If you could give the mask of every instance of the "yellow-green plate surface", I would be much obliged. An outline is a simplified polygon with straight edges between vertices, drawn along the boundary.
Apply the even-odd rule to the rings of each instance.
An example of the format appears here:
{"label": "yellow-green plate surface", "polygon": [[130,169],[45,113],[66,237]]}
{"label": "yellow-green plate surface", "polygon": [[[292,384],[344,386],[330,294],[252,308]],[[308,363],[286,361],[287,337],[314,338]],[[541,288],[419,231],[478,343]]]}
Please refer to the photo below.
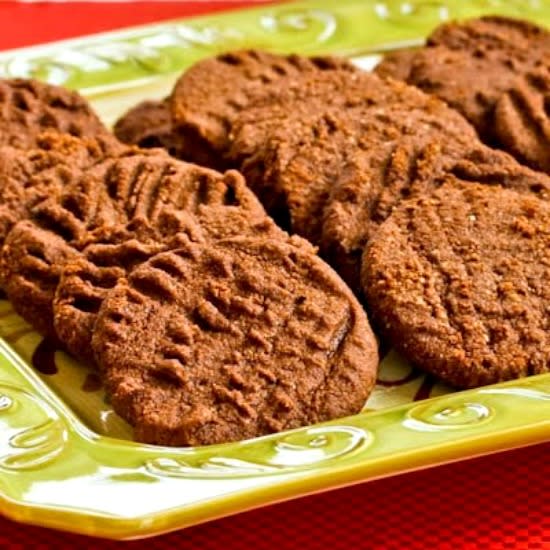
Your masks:
{"label": "yellow-green plate surface", "polygon": [[[273,502],[396,473],[550,439],[550,374],[474,390],[455,393],[411,368],[393,352],[384,359],[377,386],[361,415],[253,440],[217,446],[185,449],[156,447],[132,443],[130,428],[110,410],[95,372],[58,351],[15,315],[7,302],[0,302],[0,441],[0,512],[16,520],[94,535],[116,538],[136,538],[164,532]],[[432,28],[444,20],[493,13],[516,15],[550,26],[550,2],[543,0],[468,0],[426,1],[314,0],[160,24],[0,54],[0,75],[33,77],[82,90],[108,123],[140,99],[165,96],[180,71],[200,58],[227,49],[254,46],[281,52],[332,53],[351,56],[367,69],[385,51],[421,43]]]}

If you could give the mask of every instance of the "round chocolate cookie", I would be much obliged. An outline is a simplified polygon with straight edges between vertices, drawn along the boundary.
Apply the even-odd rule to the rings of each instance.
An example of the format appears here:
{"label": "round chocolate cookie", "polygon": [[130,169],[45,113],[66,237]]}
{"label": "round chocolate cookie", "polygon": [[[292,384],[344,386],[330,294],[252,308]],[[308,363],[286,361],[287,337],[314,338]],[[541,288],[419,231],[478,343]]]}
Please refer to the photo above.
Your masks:
{"label": "round chocolate cookie", "polygon": [[255,50],[246,50],[226,53],[200,61],[183,73],[176,84],[171,97],[171,105],[173,121],[186,142],[194,147],[189,152],[189,160],[217,168],[225,165],[223,155],[229,146],[228,137],[234,117],[247,108],[251,95],[260,91],[268,85],[282,81],[286,77],[307,73],[329,71],[334,69],[354,71],[354,67],[345,59],[326,57],[303,57],[295,55],[283,56]]}
{"label": "round chocolate cookie", "polygon": [[374,385],[378,361],[376,342],[364,312],[350,291],[334,272],[313,253],[294,243],[254,238],[235,238],[205,245],[194,243],[154,257],[121,280],[103,303],[93,336],[93,346],[115,411],[134,426],[137,440],[148,443],[171,445],[201,445],[244,439],[356,413],[360,410]]}
{"label": "round chocolate cookie", "polygon": [[550,331],[548,309],[550,290],[547,284],[550,273],[550,205],[548,201],[500,187],[459,181],[450,175],[447,182],[431,194],[408,201],[397,208],[372,238],[363,256],[362,271],[363,289],[377,325],[393,346],[415,365],[460,388],[467,388],[550,371]]}
{"label": "round chocolate cookie", "polygon": [[[127,214],[130,224],[108,232],[86,247],[80,256],[63,266],[53,304],[54,324],[58,337],[73,355],[92,360],[90,343],[97,314],[103,300],[120,278],[153,255],[179,246],[181,241],[203,242],[241,235],[251,235],[275,238],[287,238],[267,216],[261,205],[237,172],[230,171],[223,175],[194,165],[147,158],[147,168],[150,172],[149,181],[157,180],[164,197],[157,195],[154,202],[143,197],[151,197],[151,193],[139,193],[143,203],[149,205],[148,211],[142,207],[136,207]],[[128,174],[128,160],[124,160],[111,168],[111,181],[117,180],[118,187],[127,187],[122,182]],[[167,176],[170,166],[174,173]]]}
{"label": "round chocolate cookie", "polygon": [[182,134],[176,131],[173,126],[168,99],[161,101],[153,101],[147,100],[140,103],[131,109],[117,121],[113,129],[116,137],[121,141],[128,144],[136,145],[142,148],[155,148],[159,147],[167,150],[169,154],[177,158],[186,159],[186,144]]}
{"label": "round chocolate cookie", "polygon": [[24,149],[37,146],[37,137],[45,130],[54,130],[77,137],[94,137],[108,132],[91,108],[86,100],[77,93],[60,87],[32,80],[15,78],[0,80],[0,145],[8,145]]}
{"label": "round chocolate cookie", "polygon": [[48,131],[37,138],[37,147],[25,151],[8,146],[0,147],[0,247],[15,223],[29,217],[31,208],[46,198],[57,196],[63,189],[89,169],[107,159],[124,153],[128,149],[119,144],[114,138],[107,136],[79,139],[63,134]]}
{"label": "round chocolate cookie", "polygon": [[[324,221],[321,245],[321,252],[331,265],[336,266],[341,276],[356,292],[360,292],[360,267],[363,250],[380,225],[402,201],[428,193],[445,181],[446,175],[451,174],[464,181],[482,182],[489,185],[499,185],[546,199],[550,199],[550,178],[545,174],[533,171],[517,163],[514,158],[503,152],[494,150],[478,142],[470,136],[453,132],[451,124],[446,132],[433,125],[428,133],[426,124],[419,124],[416,128],[404,133],[402,137],[382,148],[380,137],[375,133],[371,133],[372,147],[369,154],[358,155],[346,165],[340,178],[334,186],[324,211]],[[440,120],[442,124],[445,119],[442,111]]]}
{"label": "round chocolate cookie", "polygon": [[465,116],[476,128],[482,138],[491,144],[495,139],[493,128],[493,111],[498,98],[513,86],[518,76],[541,66],[549,66],[550,33],[540,27],[526,22],[500,17],[485,17],[462,22],[447,23],[438,28],[428,40],[428,46],[411,55],[409,51],[391,56],[387,62],[383,61],[375,70],[384,76],[405,77],[406,81],[442,99]]}
{"label": "round chocolate cookie", "polygon": [[[401,82],[382,79],[373,74],[333,71],[329,73],[286,80],[286,88],[268,102],[263,95],[235,120],[232,136],[231,157],[244,173],[249,184],[275,219],[321,247],[342,275],[357,289],[357,275],[348,277],[348,268],[331,251],[334,243],[347,239],[347,235],[341,235],[334,225],[344,226],[348,221],[333,221],[334,214],[329,214],[326,232],[322,226],[335,189],[345,188],[334,200],[359,200],[347,192],[352,181],[366,193],[359,199],[373,207],[384,187],[388,199],[393,191],[395,201],[408,192],[409,185],[396,174],[394,190],[386,189],[385,167],[396,145],[403,141],[419,147],[429,139],[442,143],[443,156],[462,150],[478,140],[475,131],[460,115],[435,98]],[[351,262],[358,265],[358,257]],[[401,172],[406,172],[407,167],[403,166]]]}
{"label": "round chocolate cookie", "polygon": [[550,174],[550,72],[546,70],[529,74],[522,78],[506,93],[501,96],[496,105],[494,117],[495,123],[495,134],[501,145],[523,162],[534,168]]}

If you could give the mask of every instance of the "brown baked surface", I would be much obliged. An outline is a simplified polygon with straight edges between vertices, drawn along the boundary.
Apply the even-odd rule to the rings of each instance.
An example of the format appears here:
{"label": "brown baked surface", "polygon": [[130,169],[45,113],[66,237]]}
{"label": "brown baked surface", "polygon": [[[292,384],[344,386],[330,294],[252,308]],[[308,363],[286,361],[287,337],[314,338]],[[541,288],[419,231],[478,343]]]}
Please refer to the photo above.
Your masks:
{"label": "brown baked surface", "polygon": [[459,388],[473,387],[550,371],[550,330],[547,312],[550,290],[546,282],[550,274],[550,202],[535,197],[499,187],[460,181],[451,176],[446,183],[431,194],[404,203],[393,212],[372,239],[363,256],[362,281],[369,308],[383,335],[414,364]]}
{"label": "brown baked surface", "polygon": [[242,177],[233,170],[223,175],[208,169],[176,161],[167,157],[134,157],[115,162],[110,170],[110,185],[128,190],[130,181],[136,182],[129,198],[119,198],[125,206],[127,224],[102,233],[74,259],[62,268],[53,304],[54,324],[58,336],[72,354],[91,360],[91,336],[101,303],[120,278],[153,255],[179,246],[181,239],[202,242],[240,235],[252,235],[276,238],[286,236],[266,215],[260,203],[246,186]]}
{"label": "brown baked surface", "polygon": [[56,288],[62,265],[78,254],[77,250],[62,237],[35,224],[28,219],[16,224],[9,234],[0,253],[0,279],[1,285],[16,312],[43,335],[55,338],[56,334],[52,322],[52,309],[51,304]]}
{"label": "brown baked surface", "polygon": [[415,48],[416,49],[401,49],[385,54],[379,64],[374,68],[377,75],[386,78],[390,77],[391,78],[407,82],[410,76],[414,61],[417,55],[419,50]]}
{"label": "brown baked surface", "polygon": [[177,132],[173,126],[168,97],[164,100],[160,101],[146,100],[133,107],[116,122],[113,129],[115,136],[122,142],[144,148],[154,148],[159,147],[167,150],[169,154],[177,158],[186,159],[186,144],[182,134]]}
{"label": "brown baked surface", "polygon": [[76,92],[60,87],[33,80],[14,78],[16,79],[0,79],[0,145],[7,145],[24,149],[37,146],[37,137],[46,130],[52,130],[78,137],[94,137],[101,134],[107,134],[107,131],[85,99]]}
{"label": "brown baked surface", "polygon": [[356,292],[360,292],[359,275],[362,252],[380,225],[403,200],[424,195],[443,183],[447,175],[452,174],[464,181],[481,182],[488,185],[498,185],[528,194],[534,194],[545,199],[550,199],[550,177],[521,165],[507,153],[492,149],[474,140],[465,140],[449,132],[413,132],[398,139],[384,150],[374,144],[369,155],[358,156],[347,164],[343,176],[333,188],[325,209],[322,244],[321,249],[327,261],[337,268],[341,275]]}
{"label": "brown baked surface", "polygon": [[392,55],[387,61],[383,60],[375,71],[383,75],[398,78],[405,76],[407,82],[441,98],[464,115],[476,128],[482,138],[489,143],[495,143],[493,128],[493,111],[500,96],[514,86],[517,77],[539,67],[549,67],[550,33],[542,28],[530,23],[509,18],[489,16],[462,22],[454,22],[442,25],[428,38],[427,47],[419,50],[414,54],[403,52]]}
{"label": "brown baked surface", "polygon": [[483,49],[507,51],[513,56],[518,50],[522,52],[527,48],[535,44],[539,47],[548,46],[549,34],[545,29],[529,21],[497,15],[489,15],[462,21],[452,21],[438,26],[427,39],[428,46],[438,46],[443,45],[452,50],[469,50],[473,52]]}
{"label": "brown baked surface", "polygon": [[295,55],[283,56],[256,50],[244,50],[226,53],[200,61],[183,73],[174,88],[171,98],[171,107],[174,124],[187,142],[193,146],[193,151],[189,153],[189,160],[217,168],[226,166],[223,156],[229,145],[228,139],[233,119],[241,112],[247,108],[251,95],[271,84],[282,80],[287,77],[306,73],[330,71],[336,68],[340,70],[355,71],[354,67],[345,59],[328,57],[306,57]]}
{"label": "brown baked surface", "polygon": [[[241,113],[234,123],[231,138],[230,158],[241,169],[249,184],[276,219],[286,221],[292,230],[316,244],[320,242],[323,210],[331,188],[338,179],[338,173],[347,159],[363,148],[362,134],[367,130],[369,115],[379,108],[383,111],[390,105],[401,104],[404,109],[414,109],[418,103],[440,105],[439,101],[428,98],[422,92],[398,82],[387,82],[370,73],[352,73],[337,70],[323,73],[315,73],[285,80],[283,87],[275,86],[263,90],[247,110]],[[387,133],[396,132],[390,116],[386,116]]]}
{"label": "brown baked surface", "polygon": [[120,154],[125,149],[111,137],[107,136],[80,139],[64,134],[53,132],[47,132],[37,137],[35,147],[23,150],[8,146],[0,147],[0,247],[15,223],[28,217],[31,209],[46,198],[56,196],[82,173],[108,158]]}
{"label": "brown baked surface", "polygon": [[52,302],[63,265],[70,259],[78,255],[78,251],[93,237],[93,231],[100,232],[124,222],[124,212],[110,197],[105,187],[101,186],[107,167],[108,161],[96,166],[83,177],[82,171],[75,170],[72,174],[74,181],[62,188],[58,194],[50,196],[31,209],[27,220],[17,222],[8,234],[0,253],[0,282],[16,312],[34,326],[39,327],[41,333],[54,336]]}
{"label": "brown baked surface", "polygon": [[415,107],[405,108],[398,106],[384,109],[365,116],[360,149],[354,156],[347,160],[338,178],[332,186],[324,209],[321,244],[322,253],[332,265],[337,266],[342,276],[355,291],[359,292],[359,274],[362,250],[380,225],[391,213],[394,207],[407,198],[424,194],[440,184],[438,179],[458,160],[466,156],[470,148],[479,145],[474,131],[462,117],[449,109],[442,102],[433,102],[425,97]]}
{"label": "brown baked surface", "polygon": [[478,141],[475,131],[460,115],[435,98],[400,82],[386,80],[372,74],[332,71],[287,79],[282,90],[274,87],[263,91],[235,121],[232,134],[231,158],[241,169],[250,185],[276,220],[320,246],[322,253],[352,287],[357,292],[360,254],[369,234],[389,213],[392,207],[416,188],[421,192],[427,188],[432,174],[427,166],[424,174],[411,175],[405,159],[396,154],[393,171],[388,168],[396,149],[411,150],[412,155],[430,142],[441,146],[434,156],[441,165],[447,157],[454,158]]}
{"label": "brown baked surface", "polygon": [[189,242],[187,246],[153,257],[116,286],[103,303],[94,332],[93,346],[115,410],[135,427],[135,436],[140,442],[174,445],[201,445],[243,439],[356,413],[361,409],[374,383],[378,360],[375,340],[363,311],[350,291],[330,268],[302,245],[262,238],[236,238],[205,245]]}
{"label": "brown baked surface", "polygon": [[531,73],[519,78],[511,88],[499,98],[496,105],[494,117],[495,125],[495,134],[500,144],[524,163],[544,172],[550,173],[550,67],[546,70],[541,70]]}

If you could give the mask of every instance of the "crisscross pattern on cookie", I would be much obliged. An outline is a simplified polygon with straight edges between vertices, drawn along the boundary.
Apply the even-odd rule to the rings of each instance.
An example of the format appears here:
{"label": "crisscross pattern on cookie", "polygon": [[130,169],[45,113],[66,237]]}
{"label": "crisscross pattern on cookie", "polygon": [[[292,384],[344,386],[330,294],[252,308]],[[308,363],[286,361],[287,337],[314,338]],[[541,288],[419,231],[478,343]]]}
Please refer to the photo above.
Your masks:
{"label": "crisscross pattern on cookie", "polygon": [[[376,347],[364,313],[347,288],[323,262],[302,247],[276,241],[252,239],[233,239],[206,246],[190,242],[184,247],[156,255],[119,283],[102,304],[94,335],[94,347],[116,410],[135,425],[136,436],[143,441],[174,444],[195,444],[234,440],[297,426],[359,410],[374,381],[376,365]],[[158,413],[160,402],[166,412],[161,419]]]}

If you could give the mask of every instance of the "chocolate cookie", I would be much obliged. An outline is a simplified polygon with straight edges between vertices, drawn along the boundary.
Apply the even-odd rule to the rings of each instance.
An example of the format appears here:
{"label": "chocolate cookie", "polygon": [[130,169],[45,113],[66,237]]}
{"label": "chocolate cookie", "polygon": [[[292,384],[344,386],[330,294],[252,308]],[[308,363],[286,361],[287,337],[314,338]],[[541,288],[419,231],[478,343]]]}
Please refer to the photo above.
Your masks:
{"label": "chocolate cookie", "polygon": [[91,170],[85,177],[81,177],[53,196],[33,207],[27,220],[16,223],[8,234],[0,253],[0,283],[16,312],[43,334],[54,335],[52,311],[52,301],[63,265],[71,258],[76,257],[80,249],[92,238],[93,232],[116,226],[124,221],[123,213],[118,204],[111,200],[105,188],[101,186],[106,168],[104,163]]}
{"label": "chocolate cookie", "polygon": [[494,117],[495,125],[495,134],[501,145],[526,164],[536,169],[550,173],[550,72],[546,70],[529,74],[522,78],[507,92],[501,96],[496,105]]}
{"label": "chocolate cookie", "polygon": [[472,387],[550,371],[550,331],[547,309],[550,298],[550,290],[546,283],[550,274],[550,202],[500,187],[461,182],[450,176],[445,184],[431,194],[408,201],[395,209],[371,240],[363,255],[362,280],[369,307],[384,336],[411,362],[459,388]]}
{"label": "chocolate cookie", "polygon": [[253,238],[235,238],[205,245],[194,243],[154,257],[134,271],[127,280],[121,280],[102,305],[93,337],[93,346],[115,411],[135,426],[135,437],[142,442],[171,445],[200,445],[243,439],[356,413],[361,409],[375,382],[377,359],[376,343],[365,314],[349,290],[333,271],[314,254],[292,243]]}
{"label": "chocolate cookie", "polygon": [[33,80],[22,79],[21,78],[0,80],[0,145],[7,145],[24,149],[37,146],[37,137],[45,130],[54,130],[77,137],[87,136],[92,137],[108,133],[85,99],[76,92]]}
{"label": "chocolate cookie", "polygon": [[[126,228],[123,228],[125,240],[117,244],[117,237],[109,236],[113,243],[105,243],[91,244],[81,253],[73,255],[70,260],[60,263],[55,279],[55,286],[48,296],[47,302],[50,319],[53,311],[53,325],[55,333],[64,346],[72,355],[89,363],[94,363],[94,358],[91,346],[91,340],[97,314],[105,297],[121,278],[125,276],[136,266],[144,262],[156,253],[170,249],[170,246],[159,241],[132,239],[128,238]],[[178,233],[171,242],[174,247],[182,234]]]}
{"label": "chocolate cookie", "polygon": [[[464,115],[476,128],[482,138],[492,144],[495,139],[493,131],[493,111],[498,98],[513,86],[518,76],[541,66],[549,66],[550,33],[540,27],[526,22],[500,17],[484,17],[463,22],[448,23],[438,28],[428,40],[427,47],[420,50],[414,55],[406,52],[392,56],[387,62],[383,61],[375,70],[381,74],[398,78],[405,75],[407,82],[441,98]],[[409,69],[403,67],[409,62]]]}
{"label": "chocolate cookie", "polygon": [[18,222],[10,233],[0,253],[0,277],[1,285],[16,312],[20,315],[39,332],[55,339],[55,332],[52,325],[51,303],[63,265],[78,254],[77,250],[66,242],[65,238],[51,231],[41,228],[29,220]]}
{"label": "chocolate cookie", "polygon": [[308,58],[295,55],[283,56],[255,50],[246,50],[227,53],[200,61],[184,73],[177,82],[171,97],[171,105],[174,124],[184,137],[185,142],[193,145],[192,156],[188,159],[199,163],[217,168],[225,165],[222,157],[229,145],[228,138],[232,122],[236,115],[247,108],[250,96],[270,84],[280,81],[289,76],[313,72],[329,71],[335,69],[353,71],[354,67],[347,60],[328,57],[316,57]]}
{"label": "chocolate cookie", "polygon": [[[499,185],[529,194],[533,193],[545,199],[550,198],[550,177],[520,165],[508,154],[488,148],[471,137],[465,140],[464,136],[453,132],[450,125],[448,131],[420,124],[415,128],[384,147],[380,146],[381,141],[376,133],[371,134],[373,144],[369,155],[358,155],[346,165],[339,180],[335,184],[325,208],[321,250],[327,261],[338,268],[339,273],[353,289],[360,292],[359,276],[362,251],[381,224],[402,201],[428,193],[443,182],[449,173],[464,181],[482,182],[489,185]],[[442,112],[441,123],[445,120]]]}
{"label": "chocolate cookie", "polygon": [[548,46],[550,36],[547,30],[531,22],[525,20],[496,15],[489,15],[478,18],[462,21],[451,21],[438,26],[427,39],[427,46],[439,46],[443,45],[449,49],[462,51],[467,50],[475,53],[481,49],[494,50],[509,52],[512,56],[516,51],[535,46],[542,49]]}
{"label": "chocolate cookie", "polygon": [[412,69],[413,63],[418,53],[418,49],[404,49],[390,52],[384,55],[380,63],[375,68],[376,74],[385,78],[389,77],[406,82],[408,81]]}
{"label": "chocolate cookie", "polygon": [[36,137],[36,147],[24,151],[8,146],[0,147],[0,247],[13,226],[18,221],[28,218],[30,210],[37,204],[46,198],[55,196],[85,171],[111,157],[123,154],[128,149],[118,144],[115,139],[108,136],[80,139],[64,134],[48,132]]}
{"label": "chocolate cookie", "polygon": [[[172,161],[152,163],[148,158],[148,167],[158,180],[165,197],[163,201],[158,195],[154,206],[150,201],[142,201],[150,205],[148,217],[139,221],[139,212],[144,208],[136,208],[127,214],[131,224],[102,236],[84,249],[82,255],[63,266],[53,303],[54,323],[57,334],[68,350],[76,356],[92,360],[90,342],[98,311],[104,298],[120,278],[153,255],[179,246],[182,239],[200,243],[241,235],[251,235],[275,238],[288,238],[267,216],[257,199],[247,187],[242,177],[236,171],[229,171],[224,175],[196,166]],[[117,166],[117,177],[122,181],[128,173],[124,166]],[[172,167],[175,172],[170,178],[166,176],[167,166]],[[128,160],[117,164],[128,164]]]}
{"label": "chocolate cookie", "polygon": [[124,143],[136,145],[142,148],[154,148],[158,147],[166,149],[171,155],[177,158],[186,159],[186,145],[182,134],[176,131],[173,126],[168,99],[161,101],[143,101],[131,109],[117,121],[114,127],[114,135]]}
{"label": "chocolate cookie", "polygon": [[[373,164],[373,171],[381,171],[395,144],[404,139],[421,141],[429,138],[444,142],[449,151],[477,140],[476,132],[461,116],[436,99],[400,82],[385,80],[369,73],[348,73],[344,71],[333,72],[287,80],[285,88],[268,101],[262,96],[235,120],[232,136],[231,158],[240,167],[252,189],[257,193],[267,210],[281,223],[287,223],[292,230],[324,248],[323,215],[331,194],[343,181],[349,183],[350,163],[357,161],[356,166]],[[372,201],[379,194],[384,181],[359,170],[354,172],[361,184],[372,185]],[[335,266],[340,272],[341,265],[336,261]]]}

